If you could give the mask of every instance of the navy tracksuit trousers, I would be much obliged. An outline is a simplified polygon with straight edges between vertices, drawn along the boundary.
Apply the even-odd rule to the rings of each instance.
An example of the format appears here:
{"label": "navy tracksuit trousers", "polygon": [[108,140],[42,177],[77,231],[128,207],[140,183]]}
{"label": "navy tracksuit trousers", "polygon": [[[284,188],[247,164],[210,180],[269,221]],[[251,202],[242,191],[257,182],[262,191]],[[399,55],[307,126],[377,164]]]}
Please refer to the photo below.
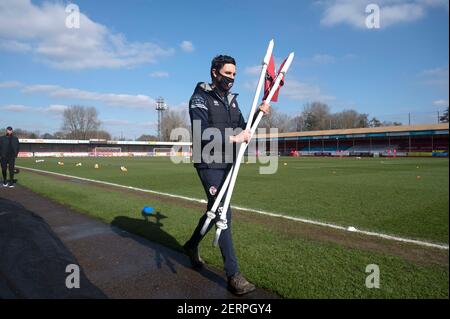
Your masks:
{"label": "navy tracksuit trousers", "polygon": [[0,159],[1,165],[2,175],[4,183],[5,182],[7,182],[7,171],[9,167],[9,171],[10,183],[13,183],[14,181],[15,158],[15,157],[16,156],[12,155],[9,157]]}
{"label": "navy tracksuit trousers", "polygon": [[[224,181],[225,180],[230,169],[197,168],[197,172],[200,178],[208,199],[207,210],[211,209]],[[227,214],[228,228],[222,231],[219,240],[219,245],[224,263],[224,268],[227,276],[230,277],[238,272],[238,265],[232,241],[231,226],[231,210],[229,207]],[[200,219],[198,224],[187,244],[188,246],[193,247],[198,246],[203,237],[200,233],[201,230],[207,217],[205,213]],[[220,214],[217,210],[216,215],[216,220],[211,221],[207,231],[207,233],[220,218]],[[221,205],[226,197],[224,195]]]}

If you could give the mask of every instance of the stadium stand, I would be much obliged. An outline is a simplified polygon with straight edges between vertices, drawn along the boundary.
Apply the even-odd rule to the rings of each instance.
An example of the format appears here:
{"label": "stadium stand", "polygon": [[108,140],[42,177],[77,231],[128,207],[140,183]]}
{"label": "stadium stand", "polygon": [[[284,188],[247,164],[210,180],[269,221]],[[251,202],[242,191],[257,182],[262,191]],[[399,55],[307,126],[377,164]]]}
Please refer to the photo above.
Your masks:
{"label": "stadium stand", "polygon": [[[256,135],[257,143],[257,149],[253,151],[249,149],[248,153],[267,153],[290,156],[372,156],[376,155],[387,156],[395,154],[397,156],[448,156],[448,141],[449,123],[444,124],[401,126],[319,131],[281,133],[276,136],[262,134]],[[21,150],[19,157],[42,157],[52,156],[56,157],[83,156],[169,156],[174,154],[182,156],[191,156],[191,143],[187,142],[126,141],[86,140],[63,140],[21,139]],[[274,143],[278,148],[274,150]]]}
{"label": "stadium stand", "polygon": [[155,150],[162,149],[169,149],[173,152],[165,152],[169,155],[174,154],[182,156],[190,156],[190,149],[191,143],[177,142],[135,141],[117,141],[95,140],[65,140],[25,139],[20,139],[21,149],[18,157],[95,157],[112,156],[116,157],[123,156],[151,156],[160,155],[160,152],[155,152]]}
{"label": "stadium stand", "polygon": [[260,141],[266,141],[265,149],[269,149],[270,143],[276,141],[278,146],[278,153],[281,155],[287,155],[298,154],[302,156],[312,155],[333,156],[394,156],[448,156],[448,141],[449,123],[441,123],[443,124],[425,125],[397,126],[385,127],[319,131],[297,132],[281,133],[276,136],[261,134],[257,136]]}

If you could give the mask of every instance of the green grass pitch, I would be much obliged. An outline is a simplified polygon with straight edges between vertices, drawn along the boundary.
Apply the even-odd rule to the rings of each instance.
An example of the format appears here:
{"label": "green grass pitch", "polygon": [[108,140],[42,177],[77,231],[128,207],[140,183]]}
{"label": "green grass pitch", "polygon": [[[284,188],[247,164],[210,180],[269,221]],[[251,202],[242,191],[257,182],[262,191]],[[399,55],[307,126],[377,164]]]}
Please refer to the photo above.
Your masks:
{"label": "green grass pitch", "polygon": [[[448,243],[449,171],[449,159],[425,158],[364,158],[360,160],[353,158],[291,158],[279,157],[277,173],[269,175],[259,175],[259,164],[242,164],[232,201],[234,205],[305,218],[405,237],[442,243]],[[147,189],[203,199],[205,196],[198,177],[192,164],[173,164],[169,158],[68,158],[64,159],[65,166],[56,165],[61,159],[47,158],[41,163],[36,163],[34,159],[18,159],[17,164],[29,167]],[[120,166],[127,166],[128,172],[121,172]],[[96,163],[101,167],[98,169],[93,168]],[[79,162],[83,165],[78,167],[74,164]]]}
{"label": "green grass pitch", "polygon": [[[396,159],[314,158],[279,158],[278,172],[272,175],[258,175],[259,164],[243,164],[232,203],[236,205],[365,229],[437,242],[448,242],[448,159],[400,158]],[[241,212],[233,224],[233,235],[241,269],[251,281],[286,298],[448,298],[448,251],[369,240],[361,235],[344,234],[332,235],[333,230],[321,227],[310,230],[303,224],[255,214]],[[100,187],[24,171],[18,176],[20,184],[81,212],[179,251],[182,245],[189,237],[203,210],[183,203],[145,195]],[[44,162],[36,163],[34,159],[19,159],[17,165],[197,198],[205,197],[197,175],[191,164],[174,164],[167,158],[65,158],[63,167],[56,163],[62,159],[46,158]],[[210,266],[221,268],[222,263],[219,249],[211,247],[212,231],[201,244],[201,254]],[[380,265],[380,289],[369,289],[365,286],[366,268],[370,264]],[[161,224],[143,222],[140,211],[144,205],[151,205],[164,217]],[[120,166],[127,166],[127,172],[121,171]]]}

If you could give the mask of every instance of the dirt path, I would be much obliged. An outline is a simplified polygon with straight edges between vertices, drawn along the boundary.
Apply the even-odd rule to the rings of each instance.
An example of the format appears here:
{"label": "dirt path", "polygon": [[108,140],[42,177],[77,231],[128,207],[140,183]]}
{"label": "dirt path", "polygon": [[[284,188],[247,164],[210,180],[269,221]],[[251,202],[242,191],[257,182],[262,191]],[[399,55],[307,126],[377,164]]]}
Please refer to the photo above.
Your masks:
{"label": "dirt path", "polygon": [[[226,286],[226,278],[222,272],[208,267],[198,272],[191,269],[188,258],[184,255],[170,249],[91,218],[41,196],[21,186],[14,189],[0,188],[0,196],[19,203],[29,210],[43,217],[53,230],[77,259],[84,270],[89,280],[111,298],[171,298],[190,299],[221,298],[225,299],[238,298],[227,291]],[[244,298],[277,298],[276,295],[264,290],[257,290]]]}
{"label": "dirt path", "polygon": [[[449,251],[441,249],[421,246],[409,243],[404,243],[351,232],[345,232],[335,229],[322,227],[322,226],[291,221],[285,219],[262,215],[234,209],[233,214],[234,219],[248,222],[262,224],[269,230],[274,231],[282,235],[290,238],[295,237],[305,238],[310,240],[325,241],[337,243],[346,247],[372,251],[402,258],[411,262],[421,265],[435,265],[448,267],[449,263]],[[158,201],[170,202],[184,207],[195,208],[201,211],[205,209],[205,204],[167,196],[154,194],[97,183],[86,181],[82,181],[82,183],[94,187],[111,190],[122,193],[136,195]],[[80,183],[80,180],[67,177],[47,174],[33,171],[32,174],[36,174],[76,183]]]}

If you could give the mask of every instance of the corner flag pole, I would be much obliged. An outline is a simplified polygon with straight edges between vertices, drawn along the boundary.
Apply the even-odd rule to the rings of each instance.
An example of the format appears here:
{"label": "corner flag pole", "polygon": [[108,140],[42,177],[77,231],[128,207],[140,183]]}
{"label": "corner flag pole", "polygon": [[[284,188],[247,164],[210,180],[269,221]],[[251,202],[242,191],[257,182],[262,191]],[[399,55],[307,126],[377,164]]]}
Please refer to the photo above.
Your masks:
{"label": "corner flag pole", "polygon": [[[220,219],[216,224],[217,228],[215,237],[213,243],[214,246],[217,246],[221,231],[228,228],[227,223],[226,213],[228,209],[232,195],[242,159],[246,149],[250,140],[246,143],[242,143],[239,150],[238,156],[233,167],[232,174],[225,200],[220,217]],[[265,101],[270,101],[277,90],[279,86],[281,81],[284,77],[291,64],[294,57],[294,53],[292,51],[289,55],[285,63],[276,78],[275,82],[270,91]],[[250,139],[252,137],[264,114],[262,111],[260,111],[251,129]]]}
{"label": "corner flag pole", "polygon": [[[252,120],[254,116],[259,98],[264,82],[268,65],[271,57],[274,45],[274,40],[272,39],[269,43],[262,65],[260,76],[251,108],[246,127],[246,129],[250,129]],[[201,230],[201,235],[205,234],[208,228],[211,221],[216,218],[216,212],[219,208],[219,212],[220,214],[222,209],[219,206],[226,191],[230,182],[233,170],[235,166],[234,164],[228,173],[227,177],[220,190],[211,209],[207,213],[207,218]]]}

